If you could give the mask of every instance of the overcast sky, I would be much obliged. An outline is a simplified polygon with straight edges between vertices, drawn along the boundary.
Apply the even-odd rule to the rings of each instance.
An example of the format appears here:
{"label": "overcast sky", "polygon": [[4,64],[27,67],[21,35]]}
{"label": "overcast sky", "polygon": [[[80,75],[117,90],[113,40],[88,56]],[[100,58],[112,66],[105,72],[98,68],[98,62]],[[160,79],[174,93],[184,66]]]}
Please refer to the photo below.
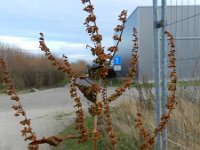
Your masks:
{"label": "overcast sky", "polygon": [[[88,35],[85,30],[83,23],[87,15],[87,13],[82,10],[84,6],[81,2],[81,0],[14,0],[0,0],[0,43],[8,43],[36,53],[41,54],[41,53],[38,47],[38,42],[39,32],[43,32],[45,35],[48,47],[52,50],[52,52],[58,55],[64,54],[68,55],[71,61],[82,59],[89,60],[93,58],[88,56],[90,56],[90,51],[85,49],[86,44],[89,44],[90,42]],[[152,6],[152,0],[91,0],[95,7],[95,13],[97,17],[97,23],[100,29],[100,32],[103,36],[103,44],[107,47],[113,44],[112,36],[114,32],[113,29],[118,23],[118,15],[122,9],[128,10],[128,15],[130,15],[137,6]],[[192,4],[199,3],[200,0],[184,0],[186,4],[188,3]],[[175,0],[169,0],[169,3],[174,2],[175,5]],[[182,0],[178,0],[181,2]]]}

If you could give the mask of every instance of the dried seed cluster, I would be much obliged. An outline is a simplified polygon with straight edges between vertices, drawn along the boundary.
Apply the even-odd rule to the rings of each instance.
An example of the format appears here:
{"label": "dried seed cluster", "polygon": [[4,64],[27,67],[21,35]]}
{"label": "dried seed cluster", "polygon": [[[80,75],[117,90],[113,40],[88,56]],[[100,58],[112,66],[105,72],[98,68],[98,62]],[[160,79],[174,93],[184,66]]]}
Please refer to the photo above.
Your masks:
{"label": "dried seed cluster", "polygon": [[99,93],[101,89],[99,85],[97,84],[93,84],[90,86],[88,86],[77,84],[76,85],[83,94],[85,98],[86,96],[87,100],[88,100],[93,103],[96,103],[96,98],[98,91]]}
{"label": "dried seed cluster", "polygon": [[21,130],[22,136],[23,136],[25,141],[29,140],[32,141],[36,140],[36,136],[34,132],[32,131],[31,124],[31,119],[28,119],[26,115],[26,113],[22,106],[20,102],[20,99],[16,92],[15,88],[12,82],[9,74],[7,70],[7,67],[5,62],[1,57],[0,60],[0,64],[1,70],[3,74],[3,83],[6,84],[7,88],[7,93],[10,97],[11,100],[15,101],[16,104],[11,107],[17,112],[13,115],[16,117],[21,116],[24,118],[21,122],[20,120],[20,124],[24,126],[25,127]]}
{"label": "dried seed cluster", "polygon": [[176,96],[176,86],[177,82],[176,65],[176,59],[175,54],[176,50],[175,49],[175,45],[174,38],[172,34],[166,31],[165,34],[167,38],[168,42],[169,47],[170,45],[169,55],[168,53],[169,63],[168,67],[169,69],[169,74],[170,80],[168,84],[168,100],[166,106],[165,106],[168,111],[161,116],[161,120],[158,127],[155,130],[153,135],[150,135],[150,134],[147,129],[144,128],[143,120],[142,115],[138,110],[137,116],[135,122],[136,122],[136,126],[135,127],[139,129],[140,133],[142,136],[144,140],[144,145],[143,143],[140,147],[141,150],[149,150],[152,144],[153,145],[155,142],[155,137],[159,134],[161,134],[163,130],[167,127],[169,120],[170,119],[172,110],[175,109],[176,105],[177,105]]}
{"label": "dried seed cluster", "polygon": [[[68,139],[80,139],[81,137],[80,135],[76,136],[78,135],[74,136],[76,135],[66,135],[62,136],[52,136],[48,138],[43,138],[39,140],[36,140],[30,143],[29,145],[32,146],[41,144],[45,144],[46,143],[52,146],[56,146],[60,144],[63,140]],[[36,150],[34,149],[28,149],[31,150]]]}
{"label": "dried seed cluster", "polygon": [[124,79],[122,87],[120,87],[116,89],[114,94],[113,94],[109,97],[106,99],[110,102],[114,101],[115,100],[125,92],[128,87],[129,89],[133,81],[133,79],[136,79],[137,74],[138,58],[138,47],[139,49],[138,44],[138,37],[137,33],[138,34],[136,29],[134,27],[133,31],[133,35],[134,39],[133,42],[132,55],[130,63],[130,67],[129,72],[126,78],[127,79]]}
{"label": "dried seed cluster", "polygon": [[115,42],[116,43],[115,46],[112,46],[108,48],[108,50],[110,53],[112,57],[110,57],[108,65],[109,64],[110,64],[112,60],[115,55],[115,54],[118,50],[118,46],[122,39],[122,35],[124,30],[127,17],[127,11],[125,10],[123,10],[118,17],[120,18],[118,19],[121,23],[122,24],[118,25],[114,28],[114,30],[116,33],[117,34],[113,36],[113,39]]}
{"label": "dried seed cluster", "polygon": [[[46,45],[44,41],[44,37],[43,33],[40,33],[41,37],[40,38],[40,42],[39,40],[41,50],[45,52],[45,56],[49,59],[56,68],[56,69],[65,73],[66,73],[71,80],[70,92],[71,96],[74,100],[76,104],[75,105],[74,107],[78,108],[77,112],[76,110],[76,129],[78,129],[81,136],[80,135],[79,141],[80,143],[85,142],[89,139],[88,138],[87,130],[84,126],[84,122],[83,124],[84,119],[84,115],[82,106],[81,99],[77,94],[77,89],[76,87],[80,85],[76,83],[76,81],[78,78],[82,80],[84,80],[86,79],[86,75],[76,74],[73,72],[70,64],[67,59],[67,56],[63,55],[64,60],[64,64],[62,64],[51,54],[50,50]],[[44,138],[42,141],[49,141]],[[50,139],[52,139],[51,137]],[[48,142],[47,144],[49,144]]]}
{"label": "dried seed cluster", "polygon": [[[123,10],[119,16],[119,19],[122,23],[122,25],[117,25],[115,29],[116,32],[121,32],[119,36],[114,36],[113,39],[118,41],[117,42],[116,46],[115,46],[108,48],[108,54],[105,53],[101,43],[102,39],[102,35],[100,34],[99,33],[98,28],[96,24],[96,17],[94,14],[94,6],[92,5],[90,0],[82,0],[82,3],[87,5],[84,9],[89,14],[85,21],[86,30],[91,38],[94,44],[94,47],[87,45],[87,48],[90,48],[91,51],[93,56],[97,56],[97,57],[94,61],[94,62],[97,66],[94,73],[94,78],[99,79],[105,79],[108,74],[108,67],[110,64],[118,48],[117,48],[120,41],[126,20],[126,16],[127,12]],[[98,101],[98,96],[101,92],[100,84],[99,84],[96,89],[93,85],[89,86],[78,86],[81,91],[85,91],[83,93],[86,98],[90,101],[94,103],[94,104],[90,106],[89,111],[92,116],[94,116],[94,129],[93,133],[94,133],[93,139],[94,143],[94,149],[97,149],[96,142],[100,135],[99,130],[98,132],[97,125],[98,119],[102,114],[102,103]],[[103,105],[104,111],[106,115],[107,133],[111,138],[112,144],[115,145],[116,141],[113,132],[110,119],[110,112],[108,102],[104,101],[103,100]],[[105,89],[103,89],[102,91],[103,92],[105,97]]]}
{"label": "dried seed cluster", "polygon": [[77,104],[73,107],[75,107],[79,110],[76,111],[76,129],[79,130],[80,136],[81,134],[81,140],[80,138],[79,143],[83,143],[88,141],[88,132],[85,126],[84,125],[84,114],[82,106],[81,100],[77,93],[77,90],[76,85],[77,85],[76,81],[77,77],[73,76],[71,80],[71,87],[70,92],[71,96],[74,100],[76,103]]}
{"label": "dried seed cluster", "polygon": [[166,31],[165,34],[167,38],[168,42],[169,47],[170,45],[169,55],[168,53],[169,62],[168,69],[169,67],[169,72],[170,82],[168,84],[168,98],[166,106],[165,107],[169,111],[161,116],[161,121],[158,128],[154,131],[157,132],[162,132],[163,130],[167,125],[171,115],[170,115],[173,109],[175,109],[176,105],[177,105],[176,96],[176,89],[177,81],[176,66],[175,48],[175,44],[173,35],[170,33]]}
{"label": "dried seed cluster", "polygon": [[104,113],[106,118],[105,119],[106,127],[106,131],[111,140],[112,148],[114,150],[115,148],[116,142],[117,144],[117,139],[115,134],[114,133],[112,125],[110,113],[110,109],[109,102],[107,100],[107,81],[104,81],[104,83],[102,93],[102,97],[103,103]]}
{"label": "dried seed cluster", "polygon": [[153,145],[155,142],[155,137],[152,136],[149,132],[144,126],[144,122],[143,117],[139,110],[139,105],[137,102],[137,112],[135,122],[136,126],[135,124],[135,128],[139,130],[139,134],[140,134],[144,141],[144,144],[140,145],[139,149],[142,150],[149,150],[152,144]]}
{"label": "dried seed cluster", "polygon": [[63,65],[51,54],[50,49],[46,46],[44,38],[44,34],[42,33],[40,33],[39,43],[40,43],[39,47],[44,53],[45,51],[45,55],[48,59],[48,60],[52,61],[52,63],[56,68],[56,69],[61,71],[67,74],[69,78],[72,78],[73,74],[74,74],[72,70],[71,66],[68,61],[67,58],[67,56],[63,55],[64,61],[64,65]]}
{"label": "dried seed cluster", "polygon": [[[137,65],[138,61],[138,54],[137,56],[138,48],[138,43],[137,32],[135,28],[133,29],[134,43],[132,51],[132,57],[130,63],[130,69],[128,74],[124,82],[122,87],[116,89],[115,93],[113,94],[109,97],[107,97],[107,83],[104,79],[104,87],[102,91],[102,97],[103,103],[104,113],[106,117],[106,131],[111,140],[112,148],[113,149],[115,149],[115,144],[116,146],[117,141],[116,137],[113,131],[111,120],[109,103],[115,100],[120,96],[121,96],[124,91],[128,88],[130,88],[131,84],[133,79],[136,78]],[[122,11],[121,15],[119,16],[121,21],[125,24],[126,18],[126,11]],[[117,30],[116,28],[115,30],[123,31],[122,27],[117,26]],[[123,26],[124,29],[124,24],[121,26]],[[116,49],[118,45],[119,44],[117,44]],[[111,48],[116,48],[114,47],[113,47]],[[121,34],[120,37],[121,39]],[[114,52],[115,53],[117,50]]]}
{"label": "dried seed cluster", "polygon": [[[122,33],[125,26],[124,26],[126,21],[127,11],[122,11],[120,15],[119,14],[119,19],[122,23],[122,25],[117,25],[115,29],[113,29],[117,32],[121,32],[119,36],[117,35],[112,38],[115,40],[117,40],[117,42],[116,46],[115,46],[108,48],[109,53],[106,54],[104,50],[104,48],[101,43],[102,39],[103,39],[101,34],[99,34],[99,31],[96,22],[96,17],[94,14],[94,6],[92,5],[90,0],[82,0],[82,3],[86,5],[84,9],[83,10],[89,13],[89,14],[85,20],[86,31],[87,31],[91,39],[94,44],[94,47],[92,46],[87,45],[86,48],[90,48],[91,51],[93,56],[97,56],[97,57],[94,61],[95,64],[97,64],[97,66],[101,66],[103,67],[99,71],[95,73],[95,78],[101,77],[101,76],[105,78],[108,74],[108,67],[116,52],[118,48],[117,47],[119,43],[121,40]],[[110,63],[106,64],[108,60],[108,62]]]}
{"label": "dried seed cluster", "polygon": [[110,57],[110,55],[109,54],[105,54],[104,50],[104,46],[103,48],[101,43],[102,39],[102,35],[100,34],[99,33],[98,28],[96,22],[96,17],[94,13],[94,6],[92,5],[90,0],[82,0],[82,3],[86,5],[86,6],[83,10],[90,14],[86,17],[84,25],[86,26],[86,30],[88,33],[91,39],[94,44],[94,47],[89,46],[90,49],[93,55],[98,57],[93,61],[97,64],[101,66],[105,63],[106,59]]}
{"label": "dried seed cluster", "polygon": [[97,103],[91,105],[88,109],[89,112],[91,116],[96,116],[94,115],[101,116],[102,116],[103,111],[103,107],[101,102],[97,102]]}

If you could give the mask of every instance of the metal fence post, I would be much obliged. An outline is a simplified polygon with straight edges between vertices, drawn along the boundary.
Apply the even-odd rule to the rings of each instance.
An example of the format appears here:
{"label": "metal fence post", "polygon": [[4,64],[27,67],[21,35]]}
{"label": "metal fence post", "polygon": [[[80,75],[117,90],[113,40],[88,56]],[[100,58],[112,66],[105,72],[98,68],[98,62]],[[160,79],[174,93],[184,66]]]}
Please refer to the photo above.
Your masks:
{"label": "metal fence post", "polygon": [[[165,39],[165,23],[166,19],[165,15],[166,7],[166,0],[162,0],[161,13],[161,19],[162,23],[161,34],[162,39],[161,44],[161,80],[162,94],[161,98],[162,102],[162,113],[164,114],[166,111],[165,104],[166,106],[167,100],[167,65],[166,56]],[[167,129],[164,129],[162,139],[162,150],[166,150],[167,148]]]}
{"label": "metal fence post", "polygon": [[[160,105],[161,107],[160,92],[160,63],[159,58],[158,41],[158,24],[157,7],[157,0],[153,0],[153,24],[154,40],[154,72],[155,88],[156,105],[156,117],[157,123],[155,124],[159,125],[161,114],[161,109]],[[157,150],[161,150],[161,137],[162,136],[158,135],[156,141],[157,139]]]}

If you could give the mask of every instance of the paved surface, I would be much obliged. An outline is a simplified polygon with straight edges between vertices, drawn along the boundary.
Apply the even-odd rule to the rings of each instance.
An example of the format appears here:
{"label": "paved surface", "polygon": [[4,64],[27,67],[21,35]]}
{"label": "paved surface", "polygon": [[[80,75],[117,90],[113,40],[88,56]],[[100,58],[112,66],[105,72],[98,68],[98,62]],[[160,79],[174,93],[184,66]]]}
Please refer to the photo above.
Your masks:
{"label": "paved surface", "polygon": [[[74,110],[74,102],[71,98],[69,92],[69,85],[64,88],[58,88],[52,89],[36,92],[23,94],[19,94],[21,101],[22,105],[26,112],[28,117],[32,119],[32,125],[33,130],[39,138],[51,136],[56,134],[60,131],[65,128],[67,124],[71,123],[74,119],[74,113],[72,113]],[[20,136],[20,130],[24,127],[18,123],[23,119],[13,116],[15,111],[10,108],[14,103],[14,101],[11,101],[8,96],[4,94],[0,94],[0,150],[27,150],[27,143],[23,141],[21,134]],[[40,146],[40,150],[48,150],[50,149],[48,145],[44,144],[45,145]],[[113,88],[109,88],[109,94],[115,89]],[[83,97],[84,105],[88,105],[86,101]]]}
{"label": "paved surface", "polygon": [[[43,136],[47,137],[55,134],[62,130],[63,128],[73,120],[74,116],[72,112],[74,103],[71,99],[68,93],[68,88],[55,88],[57,89],[52,89],[33,93],[19,94],[24,109],[26,110],[28,117],[32,119],[32,127],[34,131],[41,139]],[[0,97],[0,150],[26,150],[27,144],[23,140],[20,134],[20,130],[24,127],[18,123],[21,119],[18,117],[14,117],[13,115],[15,111],[10,108],[14,103],[14,101],[11,101],[7,95],[1,94]],[[46,145],[42,145],[40,149],[43,150],[47,150],[50,148]]]}

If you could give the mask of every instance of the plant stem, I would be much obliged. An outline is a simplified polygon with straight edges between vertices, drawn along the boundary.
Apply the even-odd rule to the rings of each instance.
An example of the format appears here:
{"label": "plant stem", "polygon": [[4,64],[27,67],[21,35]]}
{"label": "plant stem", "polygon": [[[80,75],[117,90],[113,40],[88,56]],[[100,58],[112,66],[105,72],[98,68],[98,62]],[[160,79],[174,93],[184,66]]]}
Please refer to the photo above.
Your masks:
{"label": "plant stem", "polygon": [[[100,134],[98,132],[98,115],[95,115],[94,118],[94,150],[97,150],[97,141],[98,135],[96,134]],[[100,91],[98,91],[96,95],[96,104],[97,104],[100,98]],[[99,81],[98,85],[99,83],[99,87],[100,86],[102,82],[102,80],[100,77]]]}

